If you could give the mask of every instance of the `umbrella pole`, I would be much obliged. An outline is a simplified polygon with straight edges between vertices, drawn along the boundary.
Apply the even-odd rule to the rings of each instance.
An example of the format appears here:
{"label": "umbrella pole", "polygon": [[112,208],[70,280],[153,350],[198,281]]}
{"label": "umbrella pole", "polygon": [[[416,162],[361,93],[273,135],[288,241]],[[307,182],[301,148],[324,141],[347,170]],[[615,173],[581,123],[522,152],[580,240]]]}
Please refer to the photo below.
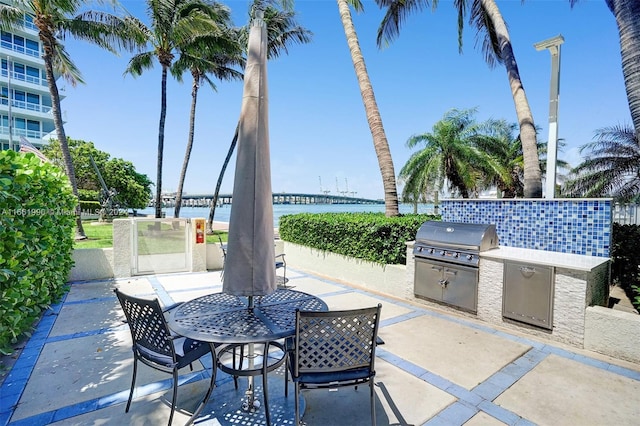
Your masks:
{"label": "umbrella pole", "polygon": [[[254,386],[254,378],[251,374],[248,378],[248,388],[245,393],[246,399],[242,406],[245,411],[250,411],[259,408],[260,402],[255,399]],[[255,367],[254,359],[255,355],[253,343],[249,343],[248,346],[248,356],[247,356],[249,364],[247,368],[252,371]],[[254,305],[254,296],[248,296],[248,309],[253,311]]]}

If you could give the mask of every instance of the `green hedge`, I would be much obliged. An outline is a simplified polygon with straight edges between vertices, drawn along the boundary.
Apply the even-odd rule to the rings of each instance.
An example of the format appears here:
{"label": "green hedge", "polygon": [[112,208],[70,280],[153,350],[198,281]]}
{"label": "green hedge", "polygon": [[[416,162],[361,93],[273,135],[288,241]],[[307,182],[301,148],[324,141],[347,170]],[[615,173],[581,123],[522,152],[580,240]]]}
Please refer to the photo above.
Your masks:
{"label": "green hedge", "polygon": [[622,288],[630,298],[636,308],[640,311],[640,225],[622,225],[614,222],[612,229],[612,243],[610,254],[612,261],[611,269],[613,282]]}
{"label": "green hedge", "polygon": [[406,242],[414,240],[418,229],[422,223],[428,220],[440,220],[439,216],[422,214],[416,215],[404,215],[388,218],[382,213],[322,213],[318,214],[304,213],[300,214],[281,216],[279,223],[279,230],[280,238],[286,241],[314,248],[382,264],[406,264]]}
{"label": "green hedge", "polygon": [[22,334],[28,334],[34,322],[50,304],[59,300],[66,289],[66,280],[72,264],[72,253],[73,243],[72,232],[75,222],[76,199],[73,195],[66,176],[56,167],[48,163],[43,163],[32,154],[21,154],[11,151],[1,151],[0,156],[0,352],[7,353],[11,351],[10,345]]}
{"label": "green hedge", "polygon": [[99,214],[102,207],[100,203],[97,201],[82,201],[81,199],[80,204],[80,208],[82,213],[87,214]]}

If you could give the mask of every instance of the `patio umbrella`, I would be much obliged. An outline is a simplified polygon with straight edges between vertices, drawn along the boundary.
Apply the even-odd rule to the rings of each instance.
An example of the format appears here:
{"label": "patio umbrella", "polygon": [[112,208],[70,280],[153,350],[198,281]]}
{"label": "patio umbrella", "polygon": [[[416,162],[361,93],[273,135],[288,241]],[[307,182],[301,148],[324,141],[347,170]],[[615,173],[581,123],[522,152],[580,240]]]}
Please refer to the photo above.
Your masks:
{"label": "patio umbrella", "polygon": [[263,11],[257,10],[249,34],[247,63],[245,69],[243,98],[239,123],[239,131],[232,203],[230,216],[228,246],[223,285],[223,292],[238,296],[248,296],[252,307],[253,297],[272,294],[276,289],[273,212],[269,145],[267,79],[266,65],[267,59],[267,39],[266,26],[263,20]]}

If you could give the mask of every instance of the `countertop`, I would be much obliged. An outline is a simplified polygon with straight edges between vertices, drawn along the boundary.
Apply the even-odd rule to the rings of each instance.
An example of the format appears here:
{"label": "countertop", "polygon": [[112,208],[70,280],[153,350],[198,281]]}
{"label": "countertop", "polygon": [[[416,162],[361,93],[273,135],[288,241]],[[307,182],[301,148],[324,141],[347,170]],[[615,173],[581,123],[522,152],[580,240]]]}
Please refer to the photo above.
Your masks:
{"label": "countertop", "polygon": [[608,262],[610,258],[574,254],[521,248],[501,246],[499,248],[488,250],[480,253],[480,258],[499,260],[508,260],[546,266],[552,266],[583,271],[590,271],[604,263]]}

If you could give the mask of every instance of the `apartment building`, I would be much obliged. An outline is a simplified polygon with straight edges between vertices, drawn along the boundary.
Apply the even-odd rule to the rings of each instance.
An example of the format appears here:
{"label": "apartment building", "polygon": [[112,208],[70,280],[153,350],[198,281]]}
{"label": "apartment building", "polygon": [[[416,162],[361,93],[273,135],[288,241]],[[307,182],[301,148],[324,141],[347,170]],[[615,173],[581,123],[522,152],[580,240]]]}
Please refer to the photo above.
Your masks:
{"label": "apartment building", "polygon": [[[0,58],[1,62],[0,89],[0,150],[13,149],[18,150],[21,136],[25,137],[38,148],[47,143],[46,136],[55,131],[52,109],[51,97],[49,93],[42,56],[42,49],[37,30],[30,15],[24,14],[24,25],[9,32],[5,31],[0,31]],[[6,0],[1,3],[11,3]]]}

